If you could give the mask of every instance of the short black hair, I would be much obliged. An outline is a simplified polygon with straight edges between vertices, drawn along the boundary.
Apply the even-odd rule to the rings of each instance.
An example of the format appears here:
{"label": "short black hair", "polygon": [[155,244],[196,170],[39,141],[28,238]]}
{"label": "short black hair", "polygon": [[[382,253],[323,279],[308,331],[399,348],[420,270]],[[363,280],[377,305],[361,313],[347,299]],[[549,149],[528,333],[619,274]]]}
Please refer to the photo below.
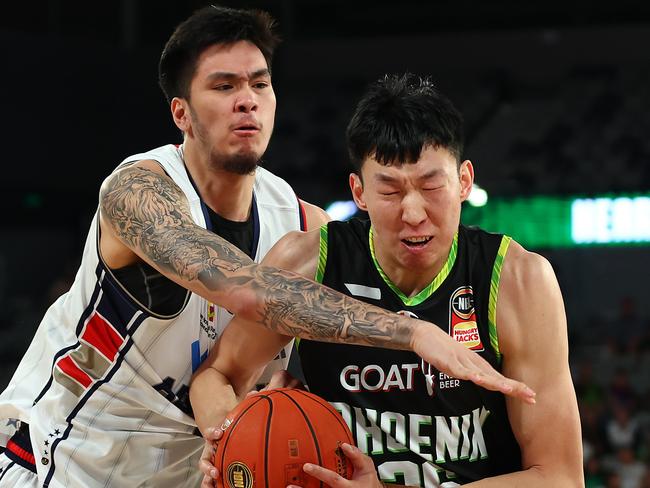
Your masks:
{"label": "short black hair", "polygon": [[260,49],[270,70],[274,51],[281,39],[274,33],[275,21],[267,12],[256,10],[243,10],[211,5],[198,10],[178,26],[165,45],[159,61],[159,83],[168,102],[175,97],[189,98],[189,91],[191,80],[195,72],[198,58],[205,49],[216,44],[231,44],[241,41],[249,41]]}
{"label": "short black hair", "polygon": [[372,84],[357,105],[346,131],[349,156],[355,171],[359,173],[365,159],[371,156],[383,165],[414,163],[419,160],[422,150],[427,146],[442,147],[448,150],[456,159],[459,167],[463,150],[464,140],[462,116],[449,99],[442,95],[435,87],[431,80],[408,73],[401,75],[387,75]]}

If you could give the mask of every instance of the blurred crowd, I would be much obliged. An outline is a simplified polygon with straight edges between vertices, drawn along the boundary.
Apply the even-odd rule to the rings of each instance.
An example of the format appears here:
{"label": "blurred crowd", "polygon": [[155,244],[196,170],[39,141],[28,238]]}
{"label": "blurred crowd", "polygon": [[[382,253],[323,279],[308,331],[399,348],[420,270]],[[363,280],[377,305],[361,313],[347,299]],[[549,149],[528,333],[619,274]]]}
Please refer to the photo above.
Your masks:
{"label": "blurred crowd", "polygon": [[571,356],[574,383],[578,400],[582,424],[586,488],[650,488],[650,320],[637,314],[635,301],[627,297],[622,299],[619,315],[611,320],[593,319],[573,329]]}

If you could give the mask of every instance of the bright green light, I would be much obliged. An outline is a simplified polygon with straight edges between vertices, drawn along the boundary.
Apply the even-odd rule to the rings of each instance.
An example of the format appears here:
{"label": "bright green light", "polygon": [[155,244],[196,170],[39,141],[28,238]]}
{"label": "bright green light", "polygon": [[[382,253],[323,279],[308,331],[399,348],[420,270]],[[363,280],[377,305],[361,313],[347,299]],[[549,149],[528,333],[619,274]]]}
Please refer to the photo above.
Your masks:
{"label": "bright green light", "polygon": [[605,196],[591,199],[564,197],[535,196],[505,199],[492,197],[484,207],[464,206],[462,216],[462,222],[468,225],[477,225],[488,231],[504,233],[509,235],[526,247],[537,248],[569,247],[591,245],[613,245],[646,244],[650,243],[650,194],[645,195]]}

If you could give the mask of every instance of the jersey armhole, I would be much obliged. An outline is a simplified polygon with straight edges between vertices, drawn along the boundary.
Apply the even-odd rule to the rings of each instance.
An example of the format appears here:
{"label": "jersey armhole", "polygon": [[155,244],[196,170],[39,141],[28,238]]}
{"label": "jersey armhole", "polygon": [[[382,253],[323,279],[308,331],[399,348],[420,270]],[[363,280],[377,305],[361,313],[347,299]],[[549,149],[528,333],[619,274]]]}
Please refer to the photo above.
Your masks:
{"label": "jersey armhole", "polygon": [[[105,270],[107,280],[113,283],[120,294],[121,298],[127,301],[138,310],[152,317],[164,320],[173,319],[180,315],[185,309],[190,300],[191,294],[190,290],[185,289],[185,296],[182,305],[178,311],[170,315],[163,315],[155,312],[137,299],[117,277],[114,273],[113,269],[108,266],[101,253],[100,238],[101,240],[101,229],[99,213],[99,208],[98,206],[95,234],[95,249],[99,267]],[[170,279],[165,277],[166,280]]]}
{"label": "jersey armhole", "polygon": [[298,202],[299,220],[300,231],[306,231],[307,229],[307,225],[306,212],[304,206],[304,202],[298,197],[296,197]]}
{"label": "jersey armhole", "polygon": [[499,348],[496,314],[500,279],[504,259],[511,241],[511,237],[503,235],[494,263],[490,283],[490,287],[488,307],[488,324],[490,344],[496,354],[497,360],[501,363],[502,355]]}

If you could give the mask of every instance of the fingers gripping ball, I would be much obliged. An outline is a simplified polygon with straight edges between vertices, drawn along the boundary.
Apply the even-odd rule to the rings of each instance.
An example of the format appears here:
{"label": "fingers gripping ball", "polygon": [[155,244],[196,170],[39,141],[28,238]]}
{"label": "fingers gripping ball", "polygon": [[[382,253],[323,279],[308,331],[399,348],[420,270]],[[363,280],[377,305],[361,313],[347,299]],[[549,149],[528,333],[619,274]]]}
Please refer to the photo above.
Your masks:
{"label": "fingers gripping ball", "polygon": [[293,484],[308,488],[325,487],[319,480],[306,474],[302,469],[303,464],[308,462],[320,465],[334,471],[348,479],[352,478],[353,467],[340,447],[343,442],[353,444],[352,436],[349,429],[340,415],[331,405],[321,398],[303,390],[281,388],[261,392],[245,399],[229,416],[230,425],[219,443],[212,462],[219,470],[221,476],[217,483],[218,488],[277,488]]}

